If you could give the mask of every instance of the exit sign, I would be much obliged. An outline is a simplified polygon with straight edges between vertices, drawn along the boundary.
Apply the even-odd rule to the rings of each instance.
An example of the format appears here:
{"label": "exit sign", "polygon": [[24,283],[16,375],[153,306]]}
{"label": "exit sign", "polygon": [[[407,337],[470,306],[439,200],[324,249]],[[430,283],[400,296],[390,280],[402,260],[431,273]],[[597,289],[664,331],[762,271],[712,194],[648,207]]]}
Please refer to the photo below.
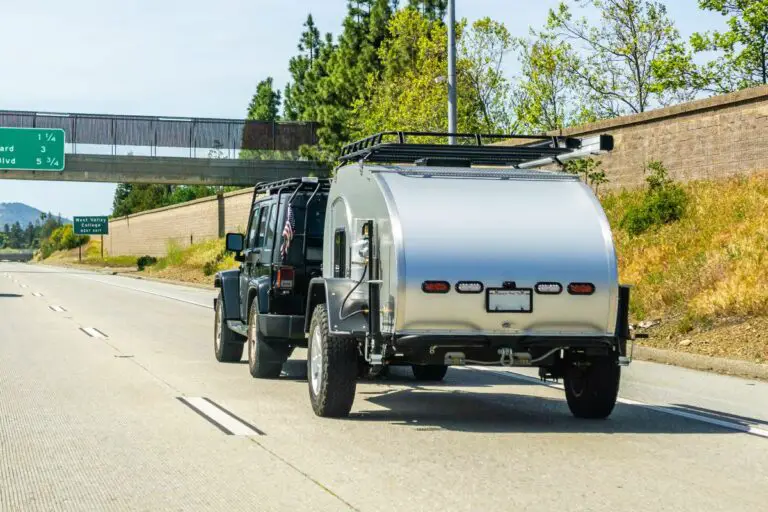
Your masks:
{"label": "exit sign", "polygon": [[63,129],[13,128],[0,127],[0,170],[58,171],[64,170],[65,162],[65,133]]}
{"label": "exit sign", "polygon": [[108,216],[75,216],[73,220],[75,234],[80,235],[103,235],[108,234]]}

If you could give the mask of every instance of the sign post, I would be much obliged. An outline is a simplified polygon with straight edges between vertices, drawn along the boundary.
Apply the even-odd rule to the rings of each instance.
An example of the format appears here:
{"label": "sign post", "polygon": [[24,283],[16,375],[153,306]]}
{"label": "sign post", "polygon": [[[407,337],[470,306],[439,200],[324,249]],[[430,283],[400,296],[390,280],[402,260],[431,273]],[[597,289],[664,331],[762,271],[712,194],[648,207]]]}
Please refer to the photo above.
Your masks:
{"label": "sign post", "polygon": [[[101,235],[101,258],[104,259],[104,235],[108,233],[109,222],[107,216],[75,216],[73,220],[75,234],[80,235]],[[81,249],[79,253],[80,254],[79,258],[81,262]]]}
{"label": "sign post", "polygon": [[65,134],[64,129],[13,128],[0,127],[0,170],[49,171],[53,172],[65,170]]}

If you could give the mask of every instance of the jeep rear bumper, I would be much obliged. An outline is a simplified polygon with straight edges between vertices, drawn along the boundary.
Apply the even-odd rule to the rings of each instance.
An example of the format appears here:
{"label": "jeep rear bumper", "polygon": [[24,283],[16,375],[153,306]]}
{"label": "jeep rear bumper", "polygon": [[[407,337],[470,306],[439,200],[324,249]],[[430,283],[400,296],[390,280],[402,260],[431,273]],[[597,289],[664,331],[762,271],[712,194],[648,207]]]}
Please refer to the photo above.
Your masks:
{"label": "jeep rear bumper", "polygon": [[283,341],[288,342],[305,342],[304,329],[304,316],[298,315],[289,315],[259,314],[257,323],[260,335],[269,340],[277,342]]}

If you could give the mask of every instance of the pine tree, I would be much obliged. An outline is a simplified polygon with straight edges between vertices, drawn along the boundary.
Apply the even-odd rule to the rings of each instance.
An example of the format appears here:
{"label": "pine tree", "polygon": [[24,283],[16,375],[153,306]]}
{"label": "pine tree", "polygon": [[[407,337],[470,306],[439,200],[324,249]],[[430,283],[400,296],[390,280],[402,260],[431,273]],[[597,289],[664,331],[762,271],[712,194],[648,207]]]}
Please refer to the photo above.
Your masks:
{"label": "pine tree", "polygon": [[279,110],[281,99],[281,93],[273,88],[273,78],[269,77],[257,84],[257,89],[248,107],[247,119],[252,120],[265,121],[269,122],[279,120]]}

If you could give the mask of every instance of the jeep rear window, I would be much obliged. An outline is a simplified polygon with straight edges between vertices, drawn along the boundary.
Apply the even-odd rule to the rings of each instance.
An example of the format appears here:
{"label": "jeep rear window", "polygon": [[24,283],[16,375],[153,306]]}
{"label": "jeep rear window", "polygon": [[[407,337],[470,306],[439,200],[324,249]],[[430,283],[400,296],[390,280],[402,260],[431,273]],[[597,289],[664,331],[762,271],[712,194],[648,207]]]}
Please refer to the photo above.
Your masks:
{"label": "jeep rear window", "polygon": [[[325,194],[316,196],[310,204],[308,215],[305,206],[310,195],[303,194],[293,200],[292,206],[294,214],[294,229],[295,235],[294,242],[291,246],[288,257],[289,261],[295,264],[299,264],[302,257],[305,214],[307,222],[307,261],[322,261],[322,245],[324,229],[327,197]],[[278,229],[282,234],[282,224]]]}

